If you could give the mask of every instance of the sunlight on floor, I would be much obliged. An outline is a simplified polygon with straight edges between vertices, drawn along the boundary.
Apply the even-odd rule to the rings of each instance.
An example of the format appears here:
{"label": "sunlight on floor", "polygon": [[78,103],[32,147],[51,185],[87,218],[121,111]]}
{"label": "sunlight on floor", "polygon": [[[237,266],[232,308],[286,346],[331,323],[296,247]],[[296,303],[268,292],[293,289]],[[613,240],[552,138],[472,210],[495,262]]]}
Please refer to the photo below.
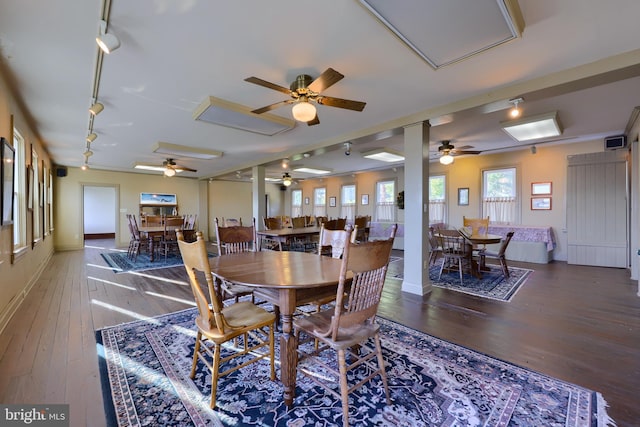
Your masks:
{"label": "sunlight on floor", "polygon": [[93,264],[89,263],[87,263],[86,266],[91,267],[108,270],[122,271],[121,269],[117,269],[117,268],[100,265]]}
{"label": "sunlight on floor", "polygon": [[190,284],[186,281],[175,280],[157,276],[140,272],[130,271],[132,272],[127,272],[128,274],[135,275],[167,283],[170,283],[185,286],[190,286]]}
{"label": "sunlight on floor", "polygon": [[152,324],[159,325],[162,323],[152,317],[143,315],[139,313],[121,308],[92,298],[91,302],[92,304],[106,308],[129,316],[134,319],[143,320]]}
{"label": "sunlight on floor", "polygon": [[146,291],[145,294],[174,301],[186,304],[194,307],[196,306],[195,301],[191,300],[187,300],[180,298],[170,296],[148,291]]}
{"label": "sunlight on floor", "polygon": [[127,286],[119,283],[113,282],[99,278],[91,276],[88,276],[87,279],[91,279],[99,282],[105,284],[111,285],[130,290],[135,291],[136,291],[136,288],[134,287]]}

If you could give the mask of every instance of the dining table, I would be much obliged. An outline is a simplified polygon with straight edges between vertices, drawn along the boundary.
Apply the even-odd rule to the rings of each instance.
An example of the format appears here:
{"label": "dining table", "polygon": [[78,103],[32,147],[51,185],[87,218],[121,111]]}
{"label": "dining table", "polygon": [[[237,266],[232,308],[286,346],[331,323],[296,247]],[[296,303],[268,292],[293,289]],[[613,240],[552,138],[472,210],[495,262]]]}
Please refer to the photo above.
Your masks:
{"label": "dining table", "polygon": [[224,255],[209,259],[211,271],[215,279],[218,290],[222,280],[254,288],[254,297],[271,303],[279,307],[281,328],[280,341],[280,358],[281,380],[284,387],[283,396],[285,405],[291,407],[295,396],[298,341],[293,330],[293,316],[297,307],[336,293],[342,264],[341,260],[304,252],[276,251],[258,251]]}
{"label": "dining table", "polygon": [[[138,227],[139,232],[147,237],[150,258],[150,262],[153,262],[155,258],[155,243],[159,243],[159,240],[163,238],[165,231],[165,225],[154,225],[148,226],[142,225]],[[167,229],[173,230],[174,232],[183,228],[174,226],[171,227],[167,226]]]}
{"label": "dining table", "polygon": [[274,229],[268,230],[260,230],[256,231],[259,243],[262,241],[262,237],[266,237],[273,241],[277,241],[281,244],[290,245],[294,239],[309,238],[312,236],[318,236],[320,232],[321,227],[315,226],[306,226],[308,227]]}
{"label": "dining table", "polygon": [[468,245],[467,249],[470,257],[471,272],[475,277],[480,278],[482,277],[482,271],[489,271],[483,261],[477,262],[473,258],[473,248],[479,245],[483,245],[497,243],[499,243],[503,240],[501,235],[485,233],[468,233],[462,230],[459,232]]}

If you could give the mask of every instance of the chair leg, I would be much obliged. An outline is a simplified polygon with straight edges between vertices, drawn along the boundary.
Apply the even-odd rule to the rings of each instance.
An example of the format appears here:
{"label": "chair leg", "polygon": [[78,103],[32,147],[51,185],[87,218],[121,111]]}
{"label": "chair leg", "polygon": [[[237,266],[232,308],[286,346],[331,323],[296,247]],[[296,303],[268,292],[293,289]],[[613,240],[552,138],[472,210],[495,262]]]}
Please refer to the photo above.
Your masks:
{"label": "chair leg", "polygon": [[502,268],[503,273],[505,277],[505,278],[509,278],[510,275],[506,261],[506,260],[503,256],[502,258],[501,256],[500,261]]}
{"label": "chair leg", "polygon": [[349,427],[348,416],[348,412],[349,408],[348,403],[348,394],[347,373],[345,355],[345,350],[337,350],[338,356],[338,362],[340,374],[340,387],[342,404],[343,414],[343,427]]}
{"label": "chair leg", "polygon": [[219,373],[221,346],[217,344],[214,344],[214,351],[212,375],[211,392],[211,396],[210,407],[215,410],[216,404],[217,385]]}
{"label": "chair leg", "polygon": [[383,357],[381,345],[379,336],[377,333],[374,337],[378,362],[380,373],[385,391],[386,399],[388,405],[392,404],[391,403],[390,395],[388,387],[384,358]]}
{"label": "chair leg", "polygon": [[190,377],[193,379],[195,376],[198,357],[199,355],[199,351],[201,343],[201,339],[202,335],[200,331],[199,333],[198,331],[195,344],[194,353],[191,372]]}
{"label": "chair leg", "polygon": [[462,258],[459,258],[458,261],[459,274],[460,278],[461,284],[463,284],[463,273]]}

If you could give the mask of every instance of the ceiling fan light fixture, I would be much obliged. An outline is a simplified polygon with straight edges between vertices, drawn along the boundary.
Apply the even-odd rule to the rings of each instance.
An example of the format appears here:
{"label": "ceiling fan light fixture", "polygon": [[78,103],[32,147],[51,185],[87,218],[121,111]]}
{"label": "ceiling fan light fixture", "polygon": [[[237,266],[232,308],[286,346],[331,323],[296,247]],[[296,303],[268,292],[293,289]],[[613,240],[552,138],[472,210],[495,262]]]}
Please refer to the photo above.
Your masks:
{"label": "ceiling fan light fixture", "polygon": [[301,100],[294,105],[292,109],[292,114],[294,118],[298,121],[304,122],[308,122],[312,120],[316,117],[317,112],[315,107],[305,99],[306,100]]}
{"label": "ceiling fan light fixture", "polygon": [[447,153],[447,154],[442,155],[439,160],[440,163],[444,165],[450,165],[454,160],[453,156]]}
{"label": "ceiling fan light fixture", "polygon": [[291,185],[292,183],[292,177],[288,174],[290,173],[285,173],[284,175],[283,173],[282,181],[283,185],[287,187]]}
{"label": "ceiling fan light fixture", "polygon": [[164,175],[168,177],[172,177],[176,175],[176,171],[172,168],[168,167],[164,169]]}
{"label": "ceiling fan light fixture", "polygon": [[520,142],[558,136],[562,135],[562,129],[557,119],[557,111],[524,118],[516,120],[501,122],[500,124],[503,130],[516,140]]}

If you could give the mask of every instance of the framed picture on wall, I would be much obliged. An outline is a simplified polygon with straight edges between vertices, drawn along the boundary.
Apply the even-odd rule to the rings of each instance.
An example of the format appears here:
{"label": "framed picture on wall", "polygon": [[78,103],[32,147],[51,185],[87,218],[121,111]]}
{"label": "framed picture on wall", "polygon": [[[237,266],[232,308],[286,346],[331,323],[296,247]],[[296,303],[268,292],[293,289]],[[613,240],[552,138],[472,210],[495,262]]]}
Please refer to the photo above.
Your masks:
{"label": "framed picture on wall", "polygon": [[309,197],[305,197],[304,202],[305,205],[309,205],[310,201],[310,198]]}
{"label": "framed picture on wall", "polygon": [[531,210],[551,210],[552,208],[552,201],[551,197],[532,197],[531,200]]}
{"label": "framed picture on wall", "polygon": [[369,195],[367,194],[363,194],[361,197],[361,205],[368,205],[369,201]]}
{"label": "framed picture on wall", "polygon": [[532,183],[531,184],[531,194],[534,195],[551,195],[552,193],[552,182],[534,182]]}
{"label": "framed picture on wall", "polygon": [[2,162],[0,168],[0,202],[2,214],[0,221],[0,225],[7,225],[13,223],[13,210],[14,188],[15,158],[15,153],[13,148],[5,138],[0,138]]}
{"label": "framed picture on wall", "polygon": [[329,200],[329,206],[332,207],[336,207],[336,197],[330,197]]}
{"label": "framed picture on wall", "polygon": [[458,188],[458,205],[461,206],[468,206],[469,204],[469,188]]}

